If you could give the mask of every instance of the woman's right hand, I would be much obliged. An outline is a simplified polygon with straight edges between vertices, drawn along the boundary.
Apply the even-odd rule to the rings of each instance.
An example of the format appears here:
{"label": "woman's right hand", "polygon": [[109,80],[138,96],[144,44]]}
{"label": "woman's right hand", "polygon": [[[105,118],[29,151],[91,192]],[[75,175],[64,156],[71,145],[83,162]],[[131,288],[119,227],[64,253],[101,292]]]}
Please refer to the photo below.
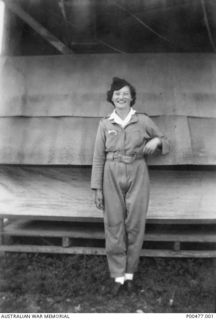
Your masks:
{"label": "woman's right hand", "polygon": [[103,210],[104,208],[104,198],[103,193],[101,189],[96,189],[95,192],[95,204],[98,209]]}

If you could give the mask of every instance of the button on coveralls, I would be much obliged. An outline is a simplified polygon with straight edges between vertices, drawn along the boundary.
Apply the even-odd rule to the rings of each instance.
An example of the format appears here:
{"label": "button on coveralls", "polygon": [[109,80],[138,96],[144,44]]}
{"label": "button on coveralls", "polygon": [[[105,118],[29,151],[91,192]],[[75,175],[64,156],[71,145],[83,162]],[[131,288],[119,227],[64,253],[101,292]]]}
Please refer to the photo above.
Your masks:
{"label": "button on coveralls", "polygon": [[[111,277],[120,277],[127,273],[134,273],[137,268],[140,254],[144,238],[145,225],[149,199],[149,181],[148,168],[143,154],[143,150],[147,142],[155,137],[159,137],[162,143],[161,153],[166,154],[169,150],[169,146],[168,141],[151,119],[147,115],[135,113],[124,129],[108,117],[101,119],[96,137],[92,168],[91,189],[102,189],[104,196],[104,220],[107,258]],[[130,163],[124,163],[118,159],[109,160],[109,154],[137,155],[137,159]]]}

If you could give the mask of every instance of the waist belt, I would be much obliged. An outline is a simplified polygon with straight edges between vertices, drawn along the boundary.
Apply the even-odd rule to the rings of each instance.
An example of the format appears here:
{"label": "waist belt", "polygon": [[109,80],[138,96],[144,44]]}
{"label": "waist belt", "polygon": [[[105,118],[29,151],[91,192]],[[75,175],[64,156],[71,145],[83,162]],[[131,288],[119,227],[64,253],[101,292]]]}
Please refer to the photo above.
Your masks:
{"label": "waist belt", "polygon": [[141,154],[127,155],[126,155],[118,153],[112,152],[108,152],[106,156],[106,160],[112,161],[116,161],[121,162],[128,164],[133,163],[135,160],[142,159],[145,157]]}

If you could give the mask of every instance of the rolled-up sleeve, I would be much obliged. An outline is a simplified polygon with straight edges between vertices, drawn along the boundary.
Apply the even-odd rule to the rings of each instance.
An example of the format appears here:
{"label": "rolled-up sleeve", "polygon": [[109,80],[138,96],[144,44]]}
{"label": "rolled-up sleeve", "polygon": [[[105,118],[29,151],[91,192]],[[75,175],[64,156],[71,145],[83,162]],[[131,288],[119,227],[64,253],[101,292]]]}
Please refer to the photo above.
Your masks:
{"label": "rolled-up sleeve", "polygon": [[167,138],[160,130],[154,122],[148,117],[146,117],[146,120],[147,132],[151,138],[151,139],[157,137],[161,140],[161,154],[165,155],[165,154],[169,153],[170,146],[169,142]]}
{"label": "rolled-up sleeve", "polygon": [[91,189],[102,189],[103,187],[103,176],[105,160],[105,132],[103,124],[103,121],[101,120],[98,128],[95,143],[93,158],[92,170],[91,179]]}

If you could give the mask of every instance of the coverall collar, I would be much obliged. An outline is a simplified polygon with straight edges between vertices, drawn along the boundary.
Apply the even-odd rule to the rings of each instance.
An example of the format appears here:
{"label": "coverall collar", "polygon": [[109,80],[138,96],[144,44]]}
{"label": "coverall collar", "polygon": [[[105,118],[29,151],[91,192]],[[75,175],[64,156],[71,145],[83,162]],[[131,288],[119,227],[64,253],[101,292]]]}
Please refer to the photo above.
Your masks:
{"label": "coverall collar", "polygon": [[113,123],[115,123],[119,125],[123,128],[124,128],[130,124],[131,123],[137,122],[136,110],[135,110],[132,108],[131,108],[126,118],[123,120],[119,117],[115,110],[112,113],[109,117],[109,120]]}

